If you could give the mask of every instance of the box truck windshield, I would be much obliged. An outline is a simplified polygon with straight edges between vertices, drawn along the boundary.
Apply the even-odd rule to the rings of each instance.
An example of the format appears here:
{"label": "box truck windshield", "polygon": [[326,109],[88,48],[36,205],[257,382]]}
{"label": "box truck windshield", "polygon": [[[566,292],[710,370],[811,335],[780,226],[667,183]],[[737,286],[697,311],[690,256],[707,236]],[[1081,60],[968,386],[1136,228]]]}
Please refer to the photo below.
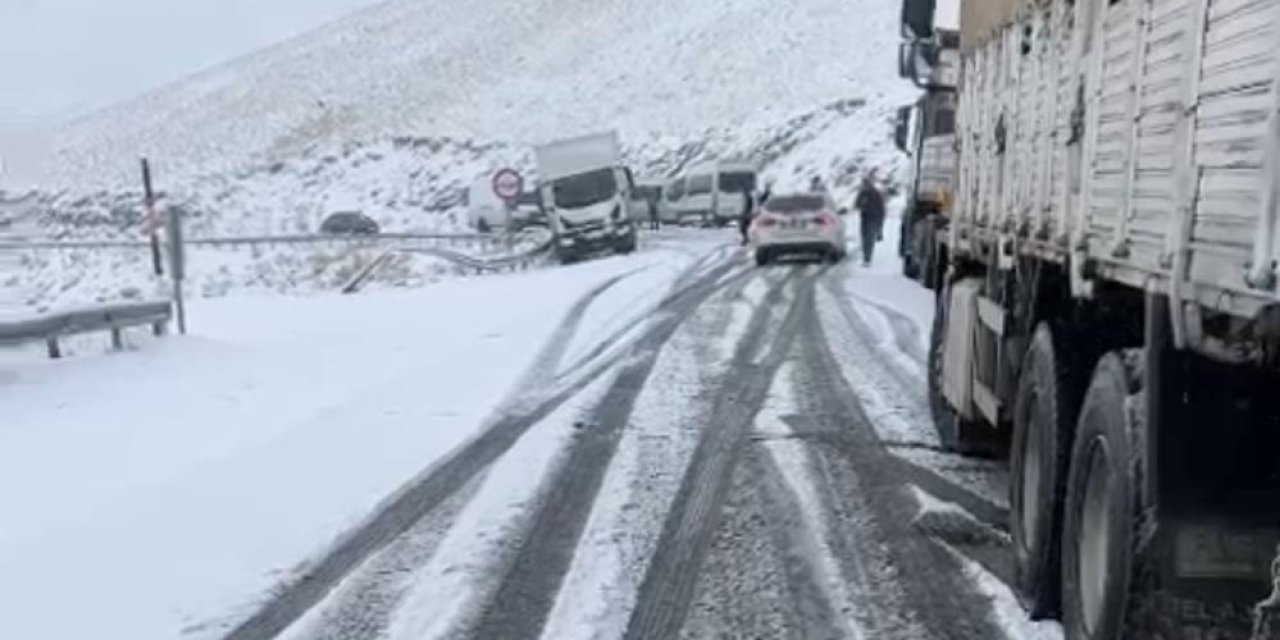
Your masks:
{"label": "box truck windshield", "polygon": [[553,184],[554,199],[557,206],[571,209],[582,208],[602,202],[614,197],[617,192],[617,184],[614,169],[607,168],[558,179]]}
{"label": "box truck windshield", "polygon": [[751,172],[725,172],[720,174],[719,179],[719,188],[722,193],[729,193],[754,192],[756,189],[756,175]]}

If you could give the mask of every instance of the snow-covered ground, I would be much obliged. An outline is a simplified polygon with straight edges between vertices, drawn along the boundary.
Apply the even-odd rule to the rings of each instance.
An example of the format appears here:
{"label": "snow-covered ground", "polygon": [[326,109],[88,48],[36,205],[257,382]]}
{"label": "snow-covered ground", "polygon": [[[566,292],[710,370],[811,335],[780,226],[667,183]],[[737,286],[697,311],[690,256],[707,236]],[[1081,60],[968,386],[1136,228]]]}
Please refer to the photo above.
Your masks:
{"label": "snow-covered ground", "polygon": [[347,296],[275,297],[243,295],[196,303],[190,308],[192,336],[156,340],[136,336],[133,350],[98,355],[86,344],[75,358],[47,362],[38,351],[0,351],[0,498],[6,522],[0,533],[0,600],[9,604],[0,626],[0,638],[171,638],[183,633],[210,638],[246,613],[337,536],[358,523],[395,489],[470,437],[511,389],[574,300],[607,279],[629,273],[585,320],[582,330],[591,333],[628,313],[642,316],[694,256],[658,249],[627,259],[602,260],[566,269],[451,281],[424,289]]}

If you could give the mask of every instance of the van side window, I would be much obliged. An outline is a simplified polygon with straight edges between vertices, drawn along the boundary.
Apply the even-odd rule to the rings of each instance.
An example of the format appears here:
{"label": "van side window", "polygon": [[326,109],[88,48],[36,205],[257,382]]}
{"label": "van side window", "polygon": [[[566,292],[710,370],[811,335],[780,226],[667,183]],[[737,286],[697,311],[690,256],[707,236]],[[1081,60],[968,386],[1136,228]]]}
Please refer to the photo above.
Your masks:
{"label": "van side window", "polygon": [[689,178],[688,193],[692,195],[709,194],[712,190],[712,186],[713,180],[711,175],[700,175]]}
{"label": "van side window", "polygon": [[667,199],[670,201],[676,201],[683,197],[685,183],[684,179],[679,179],[671,183],[667,193]]}

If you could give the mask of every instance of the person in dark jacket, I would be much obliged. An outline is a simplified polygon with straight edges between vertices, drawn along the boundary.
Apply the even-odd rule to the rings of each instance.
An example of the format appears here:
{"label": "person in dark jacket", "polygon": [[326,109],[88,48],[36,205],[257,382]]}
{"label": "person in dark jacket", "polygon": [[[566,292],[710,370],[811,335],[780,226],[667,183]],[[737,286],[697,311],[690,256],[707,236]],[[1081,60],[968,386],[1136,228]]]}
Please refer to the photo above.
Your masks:
{"label": "person in dark jacket", "polygon": [[882,237],[885,214],[885,208],[884,197],[875,184],[873,174],[868,174],[864,179],[855,200],[855,208],[860,212],[863,261],[864,266],[870,266],[872,259],[875,245]]}
{"label": "person in dark jacket", "polygon": [[655,231],[660,229],[661,224],[658,206],[658,202],[656,197],[651,195],[646,198],[648,210],[649,222],[649,229]]}
{"label": "person in dark jacket", "polygon": [[752,195],[750,189],[742,190],[743,206],[739,216],[738,224],[743,246],[748,245],[748,232],[754,210],[754,204]]}

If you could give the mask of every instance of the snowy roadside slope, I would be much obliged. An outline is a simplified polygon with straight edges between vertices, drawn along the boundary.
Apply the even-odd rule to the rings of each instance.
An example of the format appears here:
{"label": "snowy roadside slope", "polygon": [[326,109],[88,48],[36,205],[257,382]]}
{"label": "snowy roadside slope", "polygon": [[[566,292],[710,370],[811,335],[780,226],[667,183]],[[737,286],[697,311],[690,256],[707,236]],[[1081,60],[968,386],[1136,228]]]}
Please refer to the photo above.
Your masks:
{"label": "snowy roadside slope", "polygon": [[109,639],[218,638],[343,533],[361,522],[387,496],[479,431],[572,306],[586,292],[623,273],[647,276],[614,285],[625,294],[599,301],[608,307],[585,318],[582,331],[594,334],[623,309],[643,315],[661,295],[650,274],[672,279],[698,257],[660,249],[566,268],[363,296],[266,297],[241,295],[192,305],[192,336],[152,342],[124,353],[49,361],[36,351],[0,351],[0,496],[5,523],[0,532],[0,602],[6,603],[0,638]]}
{"label": "snowy roadside slope", "polygon": [[595,129],[617,128],[638,147],[651,135],[691,139],[711,127],[732,124],[746,128],[775,123],[796,112],[851,96],[865,96],[878,108],[900,103],[910,92],[895,78],[896,6],[892,2],[836,0],[498,0],[391,0],[269,49],[249,55],[78,121],[56,133],[52,182],[59,185],[128,184],[134,179],[136,157],[147,155],[176,175],[191,175],[241,165],[251,157],[270,160],[289,157],[317,143],[367,140],[388,134],[507,141],[524,144]]}

